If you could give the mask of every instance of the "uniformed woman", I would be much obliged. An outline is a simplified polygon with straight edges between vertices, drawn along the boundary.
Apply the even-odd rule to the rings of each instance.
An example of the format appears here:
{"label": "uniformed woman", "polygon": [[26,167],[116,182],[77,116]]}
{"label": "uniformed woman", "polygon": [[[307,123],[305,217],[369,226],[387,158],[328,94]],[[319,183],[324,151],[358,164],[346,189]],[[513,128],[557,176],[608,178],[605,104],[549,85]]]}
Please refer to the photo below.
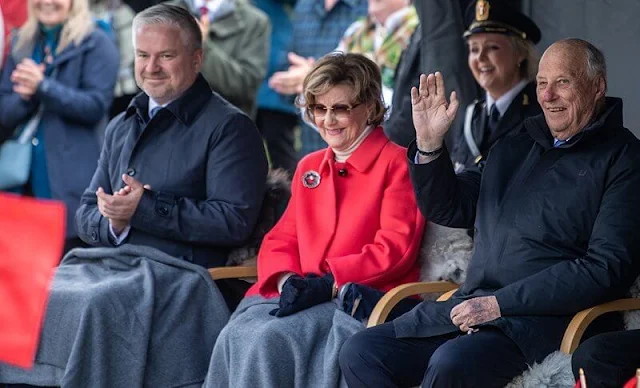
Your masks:
{"label": "uniformed woman", "polygon": [[479,0],[467,8],[465,15],[466,30],[464,34],[469,49],[468,64],[476,81],[484,91],[484,98],[473,103],[462,112],[465,116],[462,136],[452,156],[457,172],[480,163],[487,155],[491,147],[502,138],[519,132],[521,123],[525,118],[541,113],[535,91],[535,77],[538,65],[538,58],[534,46],[541,38],[540,30],[533,21],[504,2],[496,0]]}

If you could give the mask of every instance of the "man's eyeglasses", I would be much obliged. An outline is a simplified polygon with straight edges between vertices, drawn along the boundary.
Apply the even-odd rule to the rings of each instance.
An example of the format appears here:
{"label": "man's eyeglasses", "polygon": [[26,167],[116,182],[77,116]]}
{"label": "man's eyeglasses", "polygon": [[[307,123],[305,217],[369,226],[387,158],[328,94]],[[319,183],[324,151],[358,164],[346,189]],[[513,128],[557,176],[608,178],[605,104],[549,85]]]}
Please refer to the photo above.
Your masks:
{"label": "man's eyeglasses", "polygon": [[322,119],[327,115],[329,111],[333,111],[333,113],[338,120],[345,119],[349,118],[351,111],[361,104],[356,104],[352,106],[339,104],[329,107],[322,105],[318,104],[314,104],[309,106],[310,112],[314,118]]}

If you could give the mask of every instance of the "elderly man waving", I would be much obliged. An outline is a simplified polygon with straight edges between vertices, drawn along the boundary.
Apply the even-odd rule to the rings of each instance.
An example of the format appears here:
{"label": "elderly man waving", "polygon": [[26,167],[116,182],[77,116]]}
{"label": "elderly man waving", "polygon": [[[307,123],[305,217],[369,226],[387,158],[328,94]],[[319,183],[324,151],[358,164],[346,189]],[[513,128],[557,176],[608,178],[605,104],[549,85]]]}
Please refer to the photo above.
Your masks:
{"label": "elderly man waving", "polygon": [[[524,121],[525,133],[500,142],[492,149],[484,166],[455,175],[443,141],[458,108],[455,92],[447,103],[441,74],[421,76],[419,89],[412,90],[413,116],[417,140],[408,150],[412,179],[422,212],[429,220],[452,227],[467,228],[475,225],[475,247],[466,282],[450,300],[445,302],[425,302],[394,321],[357,334],[343,346],[340,364],[350,387],[387,387],[415,385],[461,387],[465,386],[502,387],[532,364],[559,348],[563,333],[573,314],[582,309],[623,296],[640,272],[639,218],[635,216],[640,210],[640,142],[622,125],[622,100],[606,97],[606,69],[603,54],[588,42],[577,39],[568,39],[553,44],[542,57],[537,78],[537,97],[544,114]],[[618,317],[609,317],[599,328],[603,330],[620,325]]]}

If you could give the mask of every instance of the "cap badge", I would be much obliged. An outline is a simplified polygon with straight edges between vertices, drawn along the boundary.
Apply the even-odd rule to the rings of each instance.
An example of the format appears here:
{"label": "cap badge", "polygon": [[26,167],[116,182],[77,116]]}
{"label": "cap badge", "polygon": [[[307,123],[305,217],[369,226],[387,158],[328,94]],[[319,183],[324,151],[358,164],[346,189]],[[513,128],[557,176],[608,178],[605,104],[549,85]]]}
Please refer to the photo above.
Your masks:
{"label": "cap badge", "polygon": [[312,189],[318,187],[320,183],[321,179],[319,173],[313,170],[312,170],[305,172],[302,177],[302,183],[304,187]]}
{"label": "cap badge", "polygon": [[479,21],[484,21],[488,19],[489,17],[490,5],[488,1],[486,0],[478,0],[476,4],[476,9],[475,7],[476,15],[476,20]]}

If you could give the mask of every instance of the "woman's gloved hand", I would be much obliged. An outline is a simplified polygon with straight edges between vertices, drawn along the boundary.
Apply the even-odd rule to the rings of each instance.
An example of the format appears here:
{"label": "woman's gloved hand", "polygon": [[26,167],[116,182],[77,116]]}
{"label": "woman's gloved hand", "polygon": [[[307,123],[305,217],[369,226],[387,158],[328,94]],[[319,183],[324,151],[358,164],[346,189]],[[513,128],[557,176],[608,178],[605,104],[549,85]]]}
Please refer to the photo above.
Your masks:
{"label": "woman's gloved hand", "polygon": [[[349,283],[344,285],[339,295],[340,295],[342,310],[356,319],[362,321],[369,318],[379,300],[384,296],[384,292],[378,290],[361,284]],[[392,309],[386,321],[390,321],[409,311],[419,303],[419,300],[409,298],[401,301]]]}
{"label": "woman's gloved hand", "polygon": [[280,297],[279,308],[272,310],[269,314],[278,317],[284,317],[325,302],[331,301],[333,292],[334,277],[330,274],[320,277],[314,274],[310,274],[303,278],[297,275],[293,275],[284,283]]}
{"label": "woman's gloved hand", "polygon": [[383,292],[377,290],[367,286],[354,283],[345,284],[343,291],[342,289],[340,293],[343,311],[355,318],[361,321],[369,317],[377,303],[384,294]]}

